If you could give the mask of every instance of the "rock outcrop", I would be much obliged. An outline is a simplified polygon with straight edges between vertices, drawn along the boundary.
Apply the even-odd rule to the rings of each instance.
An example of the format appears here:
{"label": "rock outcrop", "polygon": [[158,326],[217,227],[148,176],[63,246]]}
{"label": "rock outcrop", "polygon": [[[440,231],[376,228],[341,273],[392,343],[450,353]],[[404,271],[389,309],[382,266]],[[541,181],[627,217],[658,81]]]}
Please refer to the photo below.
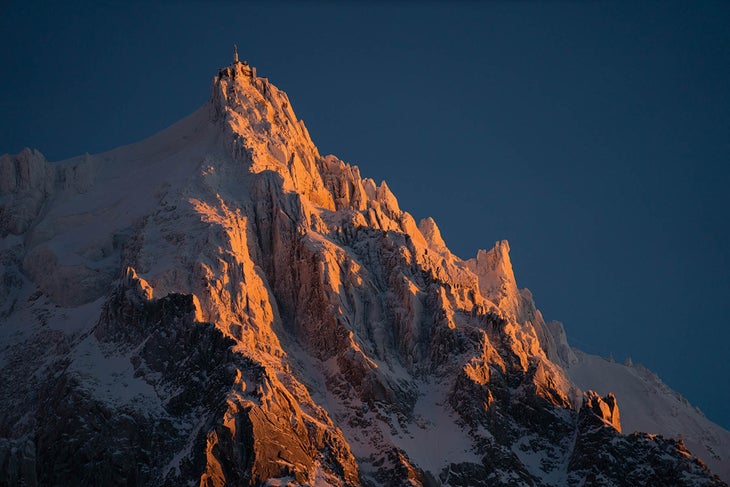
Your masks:
{"label": "rock outcrop", "polygon": [[19,235],[27,230],[40,212],[42,207],[53,191],[55,180],[55,171],[40,152],[26,148],[20,153],[14,156],[5,154],[0,159],[0,230],[4,238],[8,233]]}
{"label": "rock outcrop", "polygon": [[616,398],[613,393],[609,393],[606,397],[602,397],[593,391],[587,391],[584,396],[584,402],[583,406],[592,412],[596,417],[600,419],[606,424],[611,426],[619,433],[622,431],[618,406]]}

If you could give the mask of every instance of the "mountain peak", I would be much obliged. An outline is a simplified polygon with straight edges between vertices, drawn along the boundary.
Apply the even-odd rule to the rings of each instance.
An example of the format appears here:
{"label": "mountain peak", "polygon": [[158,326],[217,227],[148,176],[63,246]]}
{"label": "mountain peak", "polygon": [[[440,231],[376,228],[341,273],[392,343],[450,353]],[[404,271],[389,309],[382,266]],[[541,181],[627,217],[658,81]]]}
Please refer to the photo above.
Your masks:
{"label": "mountain peak", "polygon": [[247,60],[241,61],[239,59],[238,49],[236,44],[234,44],[233,59],[230,65],[226,68],[222,68],[219,71],[219,76],[221,71],[229,69],[232,76],[239,76],[253,80],[257,78],[256,68],[250,65]]}
{"label": "mountain peak", "polygon": [[437,251],[437,252],[448,251],[447,247],[439,229],[435,221],[432,217],[426,217],[419,222],[418,227],[424,238],[430,247]]}
{"label": "mountain peak", "polygon": [[[137,144],[52,165],[34,152],[0,159],[0,235],[9,235],[0,248],[0,309],[6,341],[0,351],[2,429],[10,438],[0,438],[0,484],[78,485],[108,480],[137,485],[418,485],[492,485],[519,478],[519,485],[583,485],[589,478],[591,461],[620,439],[616,398],[588,395],[582,411],[579,393],[562,368],[573,360],[561,325],[545,323],[527,290],[518,291],[506,240],[464,262],[449,251],[432,218],[419,223],[401,208],[387,184],[361,177],[359,169],[331,155],[322,158],[286,95],[239,58],[235,47],[233,62],[214,77],[210,102],[175,126]],[[631,443],[611,454],[617,463],[653,452],[673,458],[648,483],[670,484],[691,464],[673,444],[649,439]],[[614,485],[627,485],[619,465],[595,466]],[[702,481],[709,473],[696,465],[691,473]],[[595,422],[611,424],[594,438]]]}
{"label": "mountain peak", "polygon": [[476,257],[467,261],[467,265],[479,278],[479,289],[488,298],[515,315],[519,314],[520,297],[514,274],[510,257],[510,247],[507,240],[496,241],[492,249],[488,251],[482,249],[478,250]]}
{"label": "mountain peak", "polygon": [[271,170],[283,178],[285,190],[294,191],[305,195],[316,204],[331,209],[335,208],[332,197],[325,189],[317,165],[321,157],[303,122],[296,117],[287,94],[276,87],[266,78],[258,77],[255,68],[238,60],[236,50],[232,64],[220,69],[212,84],[211,104],[216,122],[222,123],[227,148],[231,157],[245,166],[252,174]]}

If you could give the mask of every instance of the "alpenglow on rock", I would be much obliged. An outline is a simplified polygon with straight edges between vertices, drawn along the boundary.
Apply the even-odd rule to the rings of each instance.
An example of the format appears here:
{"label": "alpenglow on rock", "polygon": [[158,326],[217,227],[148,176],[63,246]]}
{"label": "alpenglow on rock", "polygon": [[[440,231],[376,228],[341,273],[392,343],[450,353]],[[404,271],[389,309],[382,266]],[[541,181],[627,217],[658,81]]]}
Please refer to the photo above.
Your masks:
{"label": "alpenglow on rock", "polygon": [[[419,222],[401,208],[386,184],[361,177],[359,168],[319,153],[284,93],[237,59],[214,77],[211,100],[190,116],[157,135],[131,146],[51,164],[32,150],[0,158],[0,338],[0,485],[230,485],[434,486],[727,485],[704,465],[704,460],[727,480],[730,433],[708,421],[646,370],[612,364],[605,375],[602,360],[570,349],[561,324],[544,320],[528,291],[517,288],[506,240],[466,261],[451,254],[431,217]],[[641,408],[671,407],[686,405],[679,420],[663,427]],[[627,388],[630,408],[623,407],[621,389]],[[650,425],[647,433],[633,432],[633,426]],[[598,381],[598,377],[616,378],[615,386]]]}

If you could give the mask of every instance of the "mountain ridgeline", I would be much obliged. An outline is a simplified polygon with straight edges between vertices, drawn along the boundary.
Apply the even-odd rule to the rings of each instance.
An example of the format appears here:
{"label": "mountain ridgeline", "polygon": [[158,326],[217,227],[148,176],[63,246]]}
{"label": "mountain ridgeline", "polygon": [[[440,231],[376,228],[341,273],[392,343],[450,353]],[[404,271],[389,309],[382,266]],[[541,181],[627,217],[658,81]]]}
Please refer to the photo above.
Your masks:
{"label": "mountain ridgeline", "polygon": [[730,476],[730,436],[644,368],[611,363],[570,348],[561,323],[544,321],[528,290],[517,288],[506,240],[466,261],[450,253],[433,219],[416,220],[401,207],[385,182],[377,184],[334,156],[321,156],[285,94],[238,59],[215,75],[210,101],[190,116],[147,140],[97,155],[87,155],[52,164],[34,149],[0,157],[0,377],[0,485],[401,486],[722,486]]}

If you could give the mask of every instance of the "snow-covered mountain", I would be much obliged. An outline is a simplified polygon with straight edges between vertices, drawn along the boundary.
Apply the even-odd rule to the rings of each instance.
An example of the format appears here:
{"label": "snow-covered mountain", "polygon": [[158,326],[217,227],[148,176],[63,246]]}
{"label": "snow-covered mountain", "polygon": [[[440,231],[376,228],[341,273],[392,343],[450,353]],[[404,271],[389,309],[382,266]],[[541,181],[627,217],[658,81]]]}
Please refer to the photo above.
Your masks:
{"label": "snow-covered mountain", "polygon": [[729,479],[730,433],[712,423],[646,369],[619,365],[570,349],[561,324],[544,321],[528,291],[517,288],[506,240],[466,261],[449,252],[433,219],[416,220],[402,209],[385,183],[378,184],[334,156],[321,156],[285,94],[237,59],[214,78],[210,101],[187,118],[147,140],[107,152],[51,164],[33,149],[0,158],[0,377],[0,485],[532,485],[727,485],[705,467]]}

